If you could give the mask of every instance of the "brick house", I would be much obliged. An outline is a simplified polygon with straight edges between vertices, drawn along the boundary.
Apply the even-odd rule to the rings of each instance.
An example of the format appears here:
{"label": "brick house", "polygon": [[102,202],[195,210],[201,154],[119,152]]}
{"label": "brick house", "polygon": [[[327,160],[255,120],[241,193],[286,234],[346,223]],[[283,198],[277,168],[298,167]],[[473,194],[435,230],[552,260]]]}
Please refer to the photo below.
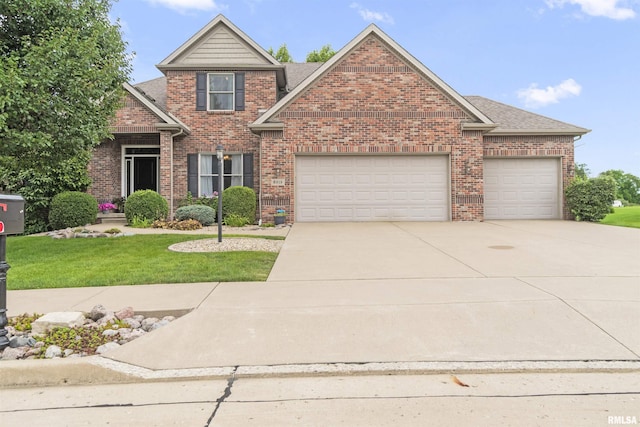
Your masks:
{"label": "brick house", "polygon": [[258,195],[258,218],[270,223],[277,208],[286,209],[289,221],[458,221],[492,219],[567,219],[563,190],[574,174],[574,141],[589,130],[477,96],[461,96],[376,26],[370,25],[326,63],[281,64],[221,14],[158,65],[165,77],[126,87],[126,100],[113,125],[114,140],[104,141],[95,150],[89,169],[93,182],[90,193],[100,200],[126,196],[137,189],[155,189],[168,200],[172,213],[189,191],[195,196],[211,195],[218,185],[216,145],[224,146],[224,186],[241,185],[252,187]]}

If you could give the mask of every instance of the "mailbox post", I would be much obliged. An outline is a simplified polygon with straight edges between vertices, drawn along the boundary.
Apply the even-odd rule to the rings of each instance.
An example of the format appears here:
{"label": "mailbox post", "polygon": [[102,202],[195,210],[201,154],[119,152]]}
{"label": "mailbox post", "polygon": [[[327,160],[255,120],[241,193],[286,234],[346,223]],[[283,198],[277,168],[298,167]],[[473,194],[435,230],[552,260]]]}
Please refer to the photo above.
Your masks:
{"label": "mailbox post", "polygon": [[6,327],[8,321],[6,313],[7,309],[7,295],[6,276],[7,272],[10,267],[6,260],[6,241],[7,235],[14,234],[20,234],[24,232],[24,200],[21,196],[0,194],[0,350],[6,348],[9,344]]}

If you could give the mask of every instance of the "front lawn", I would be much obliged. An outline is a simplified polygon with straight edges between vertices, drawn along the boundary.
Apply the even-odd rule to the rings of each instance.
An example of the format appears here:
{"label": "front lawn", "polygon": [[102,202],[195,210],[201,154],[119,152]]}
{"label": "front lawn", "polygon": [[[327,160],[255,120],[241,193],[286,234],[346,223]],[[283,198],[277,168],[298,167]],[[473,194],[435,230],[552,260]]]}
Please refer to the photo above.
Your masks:
{"label": "front lawn", "polygon": [[600,222],[603,224],[621,226],[629,227],[640,228],[640,206],[627,206],[629,207],[614,208],[614,213],[608,215]]}
{"label": "front lawn", "polygon": [[53,288],[201,282],[260,281],[267,279],[278,253],[268,252],[242,252],[186,253],[168,251],[168,247],[173,244],[190,240],[216,237],[204,235],[156,234],[103,238],[54,239],[44,236],[27,236],[9,237],[7,241],[6,258],[11,267],[7,274],[7,288],[11,290]]}

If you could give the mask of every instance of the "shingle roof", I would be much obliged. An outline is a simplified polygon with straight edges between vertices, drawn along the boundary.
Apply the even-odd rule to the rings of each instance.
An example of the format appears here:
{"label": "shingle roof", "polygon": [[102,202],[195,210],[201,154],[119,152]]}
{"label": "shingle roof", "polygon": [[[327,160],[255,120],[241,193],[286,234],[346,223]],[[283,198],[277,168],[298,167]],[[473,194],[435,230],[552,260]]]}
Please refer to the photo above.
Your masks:
{"label": "shingle roof", "polygon": [[142,91],[146,96],[150,98],[159,106],[164,110],[166,110],[166,101],[167,97],[166,84],[166,77],[163,76],[155,79],[139,83],[133,86]]}
{"label": "shingle roof", "polygon": [[324,64],[321,62],[311,63],[284,63],[285,67],[285,71],[287,80],[287,89],[290,90],[297,86],[305,79],[309,76],[321,66]]}
{"label": "shingle roof", "polygon": [[590,131],[587,129],[570,124],[524,110],[486,98],[479,96],[465,96],[466,99],[498,125],[495,129],[489,132],[489,134],[553,134],[576,135],[582,135]]}
{"label": "shingle roof", "polygon": [[[551,134],[582,135],[590,131],[587,129],[570,124],[514,107],[503,103],[479,96],[465,96],[464,98],[499,126],[488,133],[493,135],[504,134]],[[166,77],[160,77],[155,79],[136,84],[135,87],[166,112]],[[297,86],[320,67],[323,63],[286,63],[285,67],[288,85],[290,91]]]}

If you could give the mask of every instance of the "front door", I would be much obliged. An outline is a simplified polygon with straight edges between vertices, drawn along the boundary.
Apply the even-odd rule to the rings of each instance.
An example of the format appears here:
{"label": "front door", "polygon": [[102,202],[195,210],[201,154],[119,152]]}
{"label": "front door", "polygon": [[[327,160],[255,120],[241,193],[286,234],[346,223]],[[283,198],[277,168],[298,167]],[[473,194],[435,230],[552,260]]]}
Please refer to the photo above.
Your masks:
{"label": "front door", "polygon": [[132,193],[139,190],[149,190],[158,191],[159,171],[159,159],[160,149],[157,147],[127,147],[125,150],[124,163],[123,167],[124,171],[124,176],[123,183],[125,184],[123,189],[126,197]]}

